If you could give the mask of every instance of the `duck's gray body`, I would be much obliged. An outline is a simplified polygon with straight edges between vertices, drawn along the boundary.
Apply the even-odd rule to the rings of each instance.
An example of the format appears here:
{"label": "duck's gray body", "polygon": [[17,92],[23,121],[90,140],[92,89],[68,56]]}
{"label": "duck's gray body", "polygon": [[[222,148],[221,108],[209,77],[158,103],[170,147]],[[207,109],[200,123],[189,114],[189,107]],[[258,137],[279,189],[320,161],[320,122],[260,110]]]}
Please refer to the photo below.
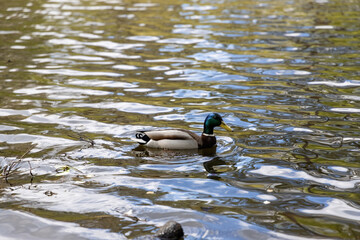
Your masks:
{"label": "duck's gray body", "polygon": [[190,131],[182,129],[168,129],[164,130],[144,131],[136,133],[136,138],[140,144],[144,144],[148,147],[154,148],[173,149],[193,149],[202,148],[203,144],[202,138],[196,134]]}

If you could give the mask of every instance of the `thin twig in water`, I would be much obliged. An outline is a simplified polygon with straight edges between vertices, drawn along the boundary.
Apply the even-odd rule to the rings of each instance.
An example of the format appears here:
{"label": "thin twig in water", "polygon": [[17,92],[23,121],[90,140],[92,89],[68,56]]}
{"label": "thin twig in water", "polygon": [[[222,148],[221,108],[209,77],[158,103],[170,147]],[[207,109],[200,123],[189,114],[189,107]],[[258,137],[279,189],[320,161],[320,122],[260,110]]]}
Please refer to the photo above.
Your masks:
{"label": "thin twig in water", "polygon": [[83,141],[88,143],[91,145],[88,147],[94,147],[95,143],[93,139],[92,141],[92,139],[88,137],[83,134],[79,133],[76,133],[77,136],[75,137],[72,135],[68,134],[68,136],[73,138],[77,138],[80,140],[78,141]]}
{"label": "thin twig in water", "polygon": [[32,177],[34,176],[32,172],[32,167],[30,161],[27,161],[29,166],[29,172]]}
{"label": "thin twig in water", "polygon": [[[14,161],[8,165],[4,167],[4,170],[3,170],[5,181],[8,182],[8,178],[13,170],[20,164],[22,160],[26,155],[27,154],[34,148],[34,145],[30,147],[29,148],[17,161]],[[30,174],[33,178],[32,170],[31,172],[32,168],[29,160],[28,162],[30,169]]]}

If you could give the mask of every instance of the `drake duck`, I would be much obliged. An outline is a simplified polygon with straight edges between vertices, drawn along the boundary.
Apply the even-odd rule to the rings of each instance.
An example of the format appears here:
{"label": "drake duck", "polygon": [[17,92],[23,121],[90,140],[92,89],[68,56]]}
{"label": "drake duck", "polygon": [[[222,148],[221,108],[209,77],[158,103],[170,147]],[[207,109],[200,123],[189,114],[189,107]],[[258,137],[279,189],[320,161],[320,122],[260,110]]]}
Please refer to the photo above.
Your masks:
{"label": "drake duck", "polygon": [[215,127],[219,126],[229,131],[233,130],[225,123],[220,115],[216,113],[211,113],[205,118],[203,132],[200,136],[188,130],[180,129],[169,129],[161,130],[145,131],[141,131],[137,132],[135,136],[137,142],[148,147],[152,148],[175,149],[189,149],[210,148],[216,144],[216,138],[213,132]]}

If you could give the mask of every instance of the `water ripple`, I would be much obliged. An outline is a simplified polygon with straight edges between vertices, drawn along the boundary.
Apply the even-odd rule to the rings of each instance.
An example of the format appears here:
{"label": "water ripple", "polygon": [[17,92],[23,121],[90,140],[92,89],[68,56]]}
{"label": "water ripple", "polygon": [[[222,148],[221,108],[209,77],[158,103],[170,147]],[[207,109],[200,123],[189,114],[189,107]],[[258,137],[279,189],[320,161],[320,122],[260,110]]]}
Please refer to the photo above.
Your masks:
{"label": "water ripple", "polygon": [[[322,209],[300,209],[298,210],[304,213],[316,215],[324,215],[349,219],[352,221],[359,221],[360,219],[360,209],[353,206],[351,206],[347,203],[339,199],[330,199],[325,201],[324,206]],[[309,198],[311,200],[315,198]]]}
{"label": "water ripple", "polygon": [[135,88],[139,86],[137,84],[124,82],[116,81],[96,80],[87,80],[73,79],[69,79],[67,83],[71,85],[83,86],[94,87],[98,87],[117,88]]}
{"label": "water ripple", "polygon": [[[50,238],[53,239],[58,239],[62,238],[71,239],[89,239],[87,238],[96,239],[103,239],[105,238],[110,240],[112,239],[117,240],[122,239],[126,239],[125,236],[121,236],[118,234],[110,233],[106,230],[98,229],[93,229],[93,230],[82,227],[79,224],[69,223],[61,221],[51,220],[40,217],[20,211],[4,210],[0,210],[1,214],[1,219],[0,230],[6,239],[15,239],[21,236],[27,239],[36,239],[40,240],[43,239],[45,240]],[[38,233],[33,235],[31,232],[28,232],[27,228],[19,227],[24,226],[30,227],[33,231]],[[9,223],[16,223],[18,226],[17,228],[13,228],[9,227]],[[38,234],[41,232],[43,234]]]}
{"label": "water ripple", "polygon": [[120,111],[131,113],[150,114],[162,113],[166,112],[170,112],[174,110],[173,108],[164,107],[151,105],[132,102],[103,102],[101,103],[80,103],[74,104],[74,107],[86,107],[90,108],[109,109],[116,109]]}
{"label": "water ripple", "polygon": [[171,76],[177,75],[177,77],[170,77],[169,80],[176,81],[211,81],[215,82],[222,81],[245,81],[247,78],[243,76],[239,75],[232,75],[225,73],[217,71],[211,70],[203,70],[189,69],[185,69],[183,70],[174,70],[166,71],[165,74]]}
{"label": "water ripple", "polygon": [[25,88],[16,90],[13,92],[20,94],[31,95],[42,94],[46,94],[49,99],[55,99],[59,100],[70,99],[79,99],[86,98],[88,94],[89,95],[100,96],[112,94],[111,92],[102,91],[98,90],[84,89],[74,88],[70,88],[58,86],[37,86],[39,87],[29,88]]}
{"label": "water ripple", "polygon": [[99,72],[85,71],[81,71],[69,69],[30,69],[27,71],[31,72],[43,74],[55,74],[59,75],[76,76],[99,76],[118,77],[123,76],[123,74],[112,72]]}
{"label": "water ripple", "polygon": [[360,182],[360,180],[350,180],[343,181],[332,179],[316,177],[312,176],[305,172],[293,170],[291,169],[275,166],[261,166],[261,167],[255,170],[251,170],[250,172],[266,176],[270,176],[284,178],[301,181],[305,180],[307,181],[314,182],[322,184],[330,185],[338,188],[349,189],[355,188]]}
{"label": "water ripple", "polygon": [[57,147],[57,148],[62,149],[67,147],[79,145],[83,145],[84,144],[80,142],[67,139],[54,137],[49,137],[37,135],[23,134],[0,134],[0,142],[11,144],[29,143],[30,144],[36,146],[36,147],[31,150],[31,152],[35,152],[42,151],[46,149]]}
{"label": "water ripple", "polygon": [[201,53],[197,53],[193,55],[192,55],[188,57],[192,57],[199,61],[216,62],[245,62],[249,60],[249,58],[256,57],[253,55],[247,55],[231,54],[224,51],[219,50],[214,52]]}

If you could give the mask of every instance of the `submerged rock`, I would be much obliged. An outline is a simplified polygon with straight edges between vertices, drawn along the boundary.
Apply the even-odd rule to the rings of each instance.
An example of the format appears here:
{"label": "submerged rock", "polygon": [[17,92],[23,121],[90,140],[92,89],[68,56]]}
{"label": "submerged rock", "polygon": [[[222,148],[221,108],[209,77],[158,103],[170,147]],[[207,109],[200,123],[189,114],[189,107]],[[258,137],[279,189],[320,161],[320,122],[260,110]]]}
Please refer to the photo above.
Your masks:
{"label": "submerged rock", "polygon": [[148,235],[137,238],[135,239],[138,240],[178,240],[183,239],[184,235],[184,232],[182,226],[178,223],[174,221],[169,221],[164,225],[153,235]]}
{"label": "submerged rock", "polygon": [[176,240],[180,239],[184,236],[184,232],[182,227],[181,224],[178,223],[174,221],[169,221],[157,231],[154,236],[162,240]]}

